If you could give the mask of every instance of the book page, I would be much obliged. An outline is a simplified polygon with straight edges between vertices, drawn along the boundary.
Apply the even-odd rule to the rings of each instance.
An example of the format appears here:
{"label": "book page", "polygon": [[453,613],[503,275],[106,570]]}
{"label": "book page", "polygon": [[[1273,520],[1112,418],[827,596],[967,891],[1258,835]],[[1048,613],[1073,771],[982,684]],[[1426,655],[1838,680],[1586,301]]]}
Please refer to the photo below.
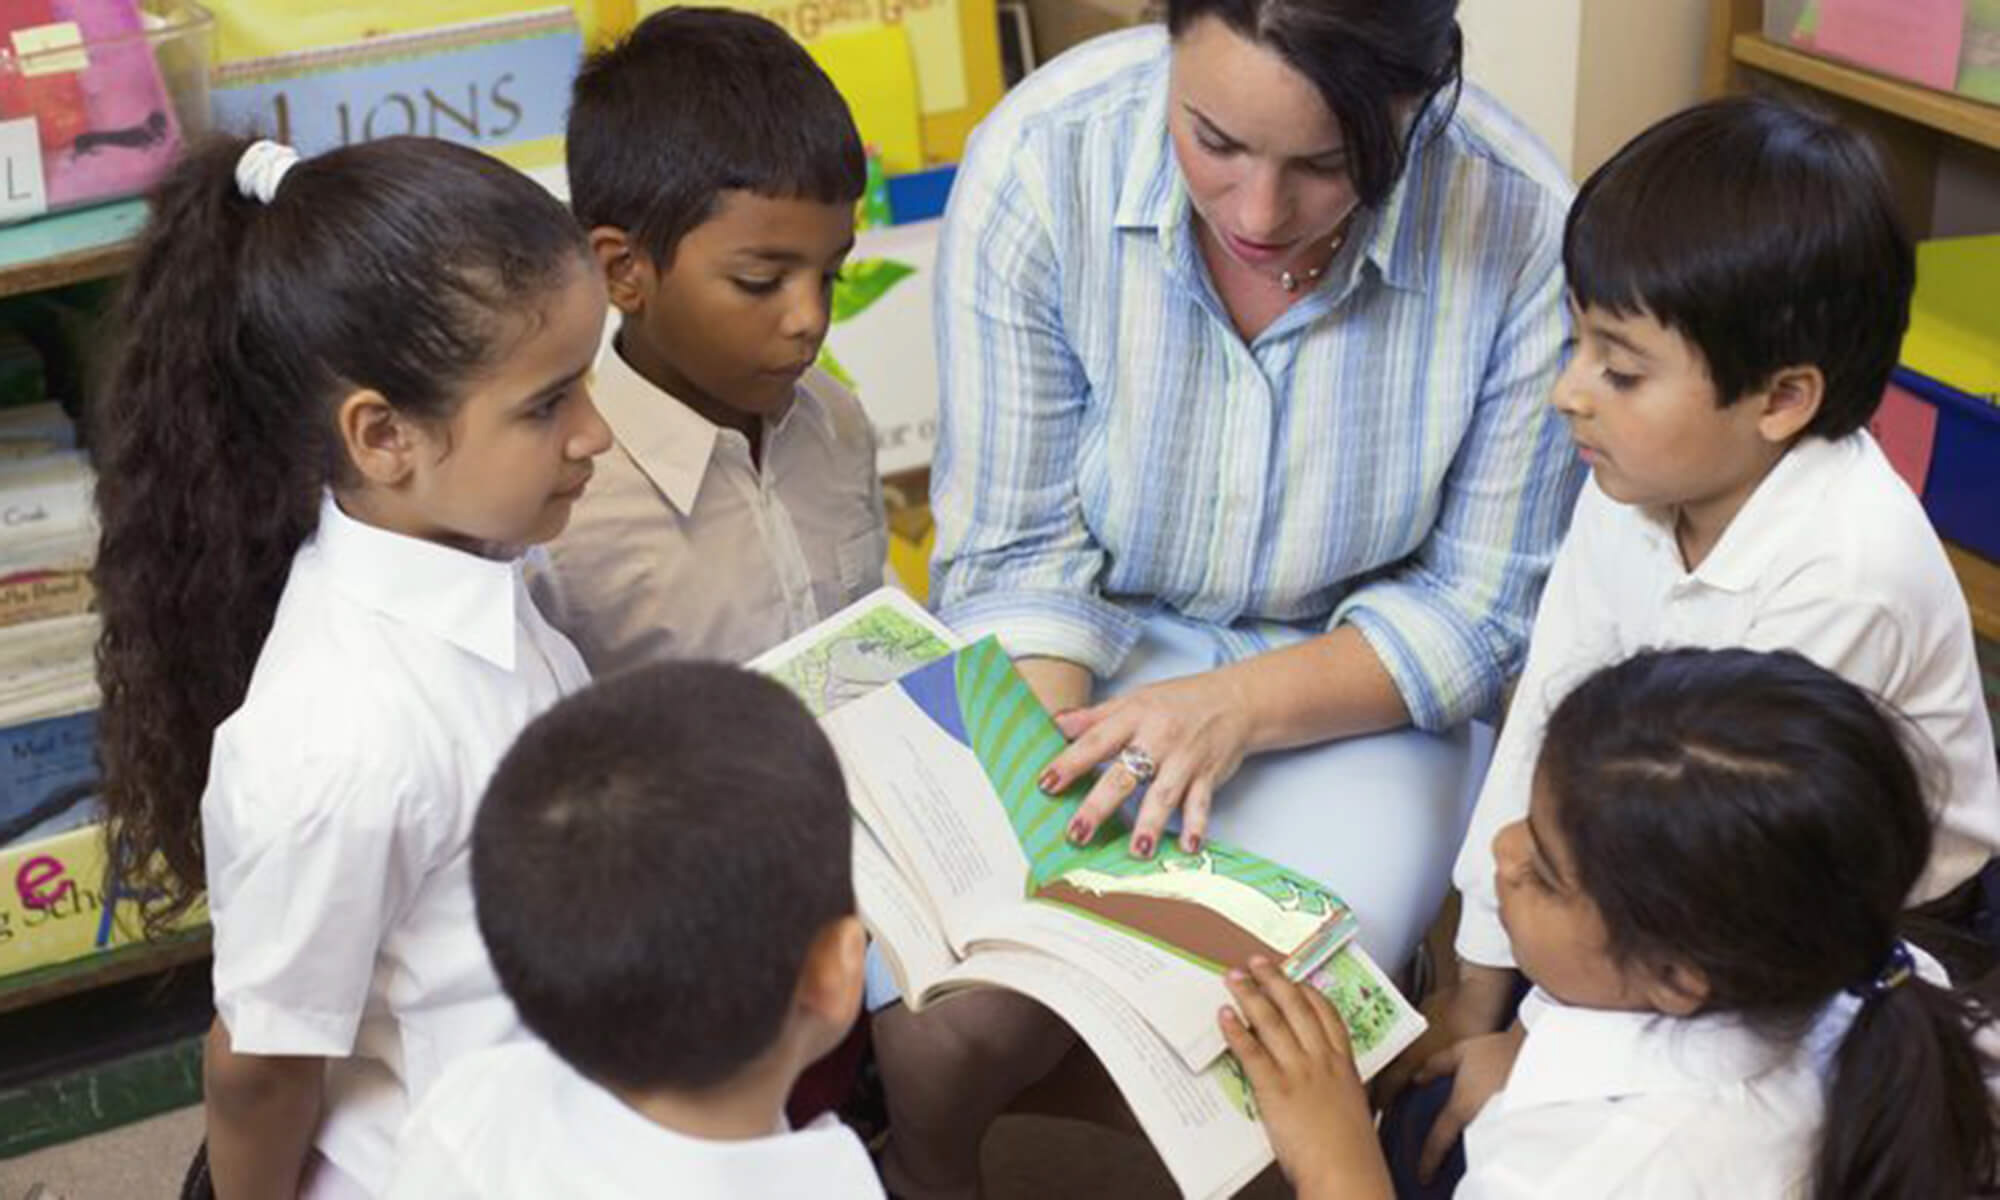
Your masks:
{"label": "book page", "polygon": [[1348,1027],[1358,1073],[1364,1082],[1371,1079],[1428,1028],[1428,1022],[1408,1001],[1358,943],[1351,943],[1323,965],[1306,976],[1304,982],[1325,994]]}
{"label": "book page", "polygon": [[1074,1029],[1100,1059],[1183,1195],[1193,1200],[1219,1200],[1234,1194],[1274,1160],[1246,1083],[1233,1059],[1225,1057],[1203,1072],[1192,1071],[1113,988],[1080,969],[1029,951],[994,950],[981,953],[953,970],[953,980],[1002,987],[1030,996],[1051,1009]]}
{"label": "book page", "polygon": [[1199,1070],[1211,1064],[1225,1049],[1215,1014],[1230,999],[1221,977],[1210,968],[1134,934],[1059,907],[1031,901],[984,928],[976,942],[973,957],[1024,947],[1062,960],[1086,972],[1124,998],[1132,1008],[1181,1059],[1188,1070]]}
{"label": "book page", "polygon": [[853,870],[856,899],[863,922],[874,937],[905,999],[914,1008],[920,1006],[920,997],[953,967],[957,960],[923,898],[911,887],[884,847],[862,821],[856,819],[853,830]]}
{"label": "book page", "polygon": [[944,656],[964,645],[963,640],[900,590],[884,586],[831,617],[750,661],[746,668],[772,677],[800,697],[814,715],[819,717],[896,680],[908,672]]}
{"label": "book page", "polygon": [[983,920],[1021,903],[1029,868],[1002,808],[990,802],[991,789],[974,751],[952,730],[952,714],[927,708],[903,685],[878,689],[827,714],[821,724],[855,783],[849,797],[894,860],[928,899],[952,948],[962,954]]}

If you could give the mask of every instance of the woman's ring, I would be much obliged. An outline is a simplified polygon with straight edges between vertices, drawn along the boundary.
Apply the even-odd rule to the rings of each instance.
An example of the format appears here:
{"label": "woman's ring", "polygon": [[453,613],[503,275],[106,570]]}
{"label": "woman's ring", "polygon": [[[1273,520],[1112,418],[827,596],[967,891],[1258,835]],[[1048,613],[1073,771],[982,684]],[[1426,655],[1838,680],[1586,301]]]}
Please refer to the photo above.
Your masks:
{"label": "woman's ring", "polygon": [[1129,744],[1119,751],[1116,760],[1142,786],[1151,781],[1157,773],[1157,765],[1154,759],[1149,753],[1135,745]]}

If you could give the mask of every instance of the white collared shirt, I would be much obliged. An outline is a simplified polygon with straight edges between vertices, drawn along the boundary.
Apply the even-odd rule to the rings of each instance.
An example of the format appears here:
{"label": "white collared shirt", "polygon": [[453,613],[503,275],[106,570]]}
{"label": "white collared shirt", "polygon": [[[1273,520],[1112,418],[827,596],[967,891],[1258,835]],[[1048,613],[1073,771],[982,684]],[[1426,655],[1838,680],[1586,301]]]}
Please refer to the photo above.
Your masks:
{"label": "white collared shirt", "polygon": [[242,706],[217,730],[202,809],[214,940],[215,1003],[238,1053],[329,1057],[326,1107],[315,1145],[342,1172],[375,1193],[387,1183],[396,1135],[411,1104],[454,1057],[522,1034],[517,1018],[494,977],[475,924],[469,873],[469,837],[478,802],[500,757],[528,721],[589,679],[576,651],[534,610],[518,562],[496,561],[379,529],[348,518],[329,497],[322,505],[318,531],[299,549]]}
{"label": "white collared shirt", "polygon": [[804,1196],[820,1200],[879,1200],[884,1195],[866,1152],[856,1135],[828,1113],[804,1129],[743,1141],[711,1141],[684,1135],[651,1122],[565,1064],[541,1043],[531,1041],[487,1051],[457,1062],[414,1115],[404,1134],[402,1156],[388,1195],[393,1200],[543,1200],[550,1197],[589,1197],[593,1200],[669,1196],[691,1200],[757,1200]]}
{"label": "white collared shirt", "polygon": [[1525,814],[1546,719],[1563,696],[1592,672],[1644,649],[1683,646],[1793,650],[1881,697],[1910,719],[1934,749],[1940,793],[1930,798],[1941,817],[1930,861],[1910,900],[1915,904],[1942,895],[1975,874],[2000,844],[2000,779],[1964,595],[1918,501],[1865,432],[1832,442],[1810,436],[1797,443],[1762,481],[1705,560],[1694,571],[1685,570],[1669,516],[1614,502],[1587,482],[1545,590],[1523,675],[1453,874],[1465,901],[1456,945],[1463,958],[1487,965],[1512,965],[1512,953],[1498,918],[1491,842],[1499,830]]}
{"label": "white collared shirt", "polygon": [[[1823,1108],[1822,1074],[1808,1045],[1776,1046],[1726,1016],[1674,1019],[1652,1014],[1567,1007],[1535,991],[1521,1007],[1527,1036],[1506,1083],[1465,1130],[1466,1172],[1454,1200],[1637,1200],[1706,1197],[1716,1200],[1765,1200],[1806,1195]],[[1852,1019],[1853,1005],[1835,1001],[1814,1034],[1836,1042]]]}
{"label": "white collared shirt", "polygon": [[745,662],[882,585],[887,539],[872,428],[856,398],[818,368],[806,372],[785,415],[764,426],[759,468],[743,433],[718,427],[640,376],[608,342],[599,362],[592,393],[616,439],[564,531],[549,547],[550,570],[532,576],[535,595],[552,622],[574,640],[594,675],[661,659],[698,657]]}

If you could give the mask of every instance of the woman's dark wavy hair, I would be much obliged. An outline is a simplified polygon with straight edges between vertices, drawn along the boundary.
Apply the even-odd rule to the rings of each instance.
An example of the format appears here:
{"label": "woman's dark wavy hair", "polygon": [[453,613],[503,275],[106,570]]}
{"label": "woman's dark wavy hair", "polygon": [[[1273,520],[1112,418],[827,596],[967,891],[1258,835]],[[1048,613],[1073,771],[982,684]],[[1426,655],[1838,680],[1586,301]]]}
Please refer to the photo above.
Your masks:
{"label": "woman's dark wavy hair", "polygon": [[[1415,140],[1424,129],[1438,129],[1456,103],[1462,80],[1463,36],[1456,18],[1458,0],[1168,0],[1167,27],[1175,38],[1199,19],[1212,16],[1243,37],[1271,49],[1315,87],[1340,125],[1359,201],[1370,208],[1381,206],[1400,180]],[[1396,104],[1414,100],[1418,108],[1406,128],[1398,122]]]}
{"label": "woman's dark wavy hair", "polygon": [[[1735,1013],[1773,1038],[1796,1041],[1828,1002],[1846,989],[1868,990],[1897,941],[1899,917],[1931,851],[1932,823],[1901,722],[1860,689],[1794,653],[1687,649],[1645,653],[1593,675],[1561,702],[1548,723],[1539,769],[1584,892],[1597,904],[1618,961],[1691,967],[1709,986],[1704,1012]],[[1960,1197],[1987,1192],[1995,1184],[1995,1111],[1973,1037],[1992,1017],[1974,997],[1914,979],[1864,1001],[1836,1056],[1817,1153],[1813,1195],[1821,1200]]]}
{"label": "woman's dark wavy hair", "polygon": [[366,387],[417,419],[449,419],[463,385],[518,328],[509,318],[588,259],[581,231],[549,192],[483,153],[431,139],[397,138],[339,149],[295,164],[268,205],[244,196],[234,177],[247,141],[220,137],[194,148],[151,194],[151,219],[117,306],[118,347],[90,419],[101,533],[94,577],[103,624],[97,664],[103,702],[97,730],[113,870],[126,890],[150,897],[148,927],[155,930],[189,906],[205,887],[199,808],[214,730],[241,702],[297,549],[315,528],[320,495],[348,467],[331,419],[336,398]]}

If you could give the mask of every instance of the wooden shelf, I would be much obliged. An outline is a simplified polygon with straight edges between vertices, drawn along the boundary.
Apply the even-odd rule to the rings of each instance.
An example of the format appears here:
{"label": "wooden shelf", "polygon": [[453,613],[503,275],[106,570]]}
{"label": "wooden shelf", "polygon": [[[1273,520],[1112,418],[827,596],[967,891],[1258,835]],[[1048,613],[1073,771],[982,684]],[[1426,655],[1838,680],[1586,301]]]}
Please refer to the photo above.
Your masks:
{"label": "wooden shelf", "polygon": [[130,200],[42,218],[0,230],[0,299],[116,275],[128,267],[136,250],[136,237],[146,218],[146,206],[142,200]]}
{"label": "wooden shelf", "polygon": [[1947,554],[1965,592],[1975,630],[1980,637],[2000,643],[2000,566],[1966,549],[1946,542]]}
{"label": "wooden shelf", "polygon": [[1773,41],[1758,33],[1739,33],[1731,40],[1731,54],[1736,63],[1860,103],[1991,149],[2000,149],[2000,107],[1873,73],[1865,69],[1807,54]]}
{"label": "wooden shelf", "polygon": [[0,979],[0,1013],[65,997],[89,989],[197,962],[211,954],[211,938],[205,926],[200,932],[115,949],[81,960],[37,969]]}

